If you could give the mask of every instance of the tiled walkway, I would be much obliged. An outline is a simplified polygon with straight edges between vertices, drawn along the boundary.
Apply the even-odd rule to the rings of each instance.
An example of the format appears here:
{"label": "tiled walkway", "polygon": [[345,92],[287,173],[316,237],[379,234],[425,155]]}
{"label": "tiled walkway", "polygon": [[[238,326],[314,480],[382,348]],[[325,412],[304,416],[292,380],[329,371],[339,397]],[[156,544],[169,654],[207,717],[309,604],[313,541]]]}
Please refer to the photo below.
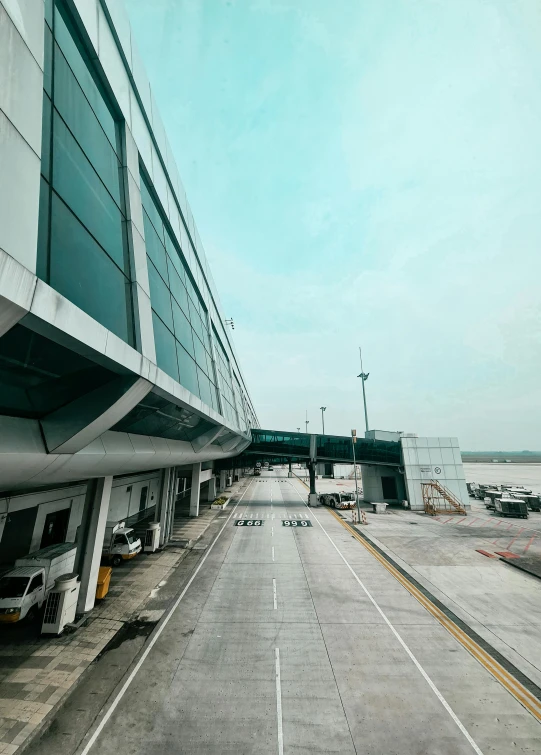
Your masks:
{"label": "tiled walkway", "polygon": [[168,574],[178,566],[188,552],[186,548],[176,546],[177,543],[192,544],[202,536],[219,511],[203,505],[199,519],[187,518],[185,506],[179,505],[175,519],[172,546],[160,553],[144,554],[114,570],[108,596],[92,611],[88,624],[73,633],[56,638],[42,638],[38,636],[38,625],[2,627],[0,633],[0,755],[12,755],[36,730],[50,711],[75,684],[84,671],[95,659],[125,623],[138,619],[157,623],[164,611],[144,611],[145,605]]}

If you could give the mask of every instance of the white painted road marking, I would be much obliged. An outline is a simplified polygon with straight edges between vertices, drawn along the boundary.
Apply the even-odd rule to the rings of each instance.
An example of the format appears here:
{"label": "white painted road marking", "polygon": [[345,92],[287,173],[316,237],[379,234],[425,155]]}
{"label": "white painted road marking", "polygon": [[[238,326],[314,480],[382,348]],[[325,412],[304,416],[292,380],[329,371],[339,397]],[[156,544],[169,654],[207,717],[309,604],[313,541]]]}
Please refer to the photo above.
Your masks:
{"label": "white painted road marking", "polygon": [[248,486],[236,504],[234,508],[212,543],[209,547],[184,589],[169,610],[156,632],[151,638],[146,648],[141,657],[121,688],[85,746],[80,752],[80,755],[87,755],[90,751],[128,689],[155,644],[199,572],[203,566],[210,553],[231,519],[240,503],[250,486]]}
{"label": "white painted road marking", "polygon": [[273,578],[273,597],[274,609],[277,610],[277,595],[276,580],[277,579]]}
{"label": "white painted road marking", "polygon": [[[415,656],[401,636],[395,628],[372,595],[357,575],[349,563],[322,524],[316,514],[312,511],[312,515],[318,523],[320,527],[367,596],[416,667],[432,690],[442,705],[449,714],[459,729],[465,737],[477,755],[484,755],[460,720]],[[307,505],[297,489],[292,485],[293,488],[306,507]]]}
{"label": "white painted road marking", "polygon": [[284,750],[283,745],[283,734],[282,711],[281,688],[280,659],[280,653],[279,648],[275,648],[275,666],[276,688],[277,728],[278,726],[278,751],[279,755],[283,755]]}
{"label": "white painted road marking", "polygon": [[273,545],[272,547],[272,560],[274,563],[275,559],[275,549]]}

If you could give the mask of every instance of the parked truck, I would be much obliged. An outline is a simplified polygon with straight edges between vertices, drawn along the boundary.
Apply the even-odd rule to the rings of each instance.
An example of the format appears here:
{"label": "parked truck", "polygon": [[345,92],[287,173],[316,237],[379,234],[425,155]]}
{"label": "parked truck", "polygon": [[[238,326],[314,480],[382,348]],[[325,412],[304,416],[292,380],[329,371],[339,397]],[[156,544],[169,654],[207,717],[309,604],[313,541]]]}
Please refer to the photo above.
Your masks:
{"label": "parked truck", "polygon": [[324,505],[330,506],[331,508],[344,509],[353,509],[355,506],[354,492],[346,492],[340,491],[333,493],[324,493],[319,495],[319,501]]}
{"label": "parked truck", "polygon": [[125,521],[119,522],[107,522],[105,532],[102,554],[103,559],[111,562],[113,566],[118,566],[124,561],[132,559],[141,551],[142,545],[133,528],[125,527]]}
{"label": "parked truck", "polygon": [[15,623],[27,617],[32,616],[40,609],[54,585],[57,578],[63,575],[72,573],[74,568],[76,551],[76,545],[72,543],[64,543],[47,547],[16,560],[14,569],[5,574],[0,580],[0,623]]}

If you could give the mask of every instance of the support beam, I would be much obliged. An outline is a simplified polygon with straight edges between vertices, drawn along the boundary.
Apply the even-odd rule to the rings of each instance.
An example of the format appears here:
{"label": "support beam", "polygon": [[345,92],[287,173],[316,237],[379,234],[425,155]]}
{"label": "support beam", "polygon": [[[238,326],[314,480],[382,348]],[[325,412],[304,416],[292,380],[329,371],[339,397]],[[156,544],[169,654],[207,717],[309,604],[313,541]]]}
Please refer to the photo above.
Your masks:
{"label": "support beam", "polygon": [[81,614],[89,611],[94,607],[99,567],[101,559],[112,484],[112,476],[93,479],[89,481],[84,504],[82,520],[78,535],[78,544],[76,562],[76,570],[79,575],[81,584],[77,606],[77,612]]}
{"label": "support beam", "polygon": [[191,441],[192,446],[195,452],[198,453],[204,450],[216,440],[217,440],[224,430],[224,426],[219,425],[213,426],[207,429]]}
{"label": "support beam", "polygon": [[190,500],[190,517],[197,517],[199,514],[200,490],[201,467],[201,463],[200,462],[192,464],[192,476]]}
{"label": "support beam", "polygon": [[292,478],[293,476],[292,468],[292,464],[291,460],[289,460],[288,471],[288,478]]}
{"label": "support beam", "polygon": [[127,377],[119,377],[78,398],[41,419],[41,426],[47,447],[48,453],[72,454],[81,450],[113,426],[142,400],[152,390],[152,383],[140,377],[131,376]]}

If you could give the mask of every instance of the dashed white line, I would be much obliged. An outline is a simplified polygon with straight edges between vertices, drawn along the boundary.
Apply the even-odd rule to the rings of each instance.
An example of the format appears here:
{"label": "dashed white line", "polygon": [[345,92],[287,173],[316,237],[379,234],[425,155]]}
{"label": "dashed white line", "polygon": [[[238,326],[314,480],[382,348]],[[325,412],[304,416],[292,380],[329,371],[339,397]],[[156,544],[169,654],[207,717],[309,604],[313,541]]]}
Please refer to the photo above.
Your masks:
{"label": "dashed white line", "polygon": [[[484,755],[460,720],[415,656],[401,636],[387,617],[375,599],[363,583],[319,520],[315,512],[311,513],[357,582],[363,590],[388,627],[396,638],[425,680],[440,702],[471,746],[476,755]],[[306,503],[296,488],[292,485],[293,488],[306,507]]]}
{"label": "dashed white line", "polygon": [[275,559],[275,549],[273,545],[272,547],[272,560],[274,563]]}
{"label": "dashed white line", "polygon": [[122,699],[149,654],[191,585],[200,571],[213,548],[225,529],[250,486],[248,486],[236,504],[228,518],[211,544],[183,590],[169,610],[156,632],[150,639],[146,648],[139,660],[131,672],[120,690],[86,744],[80,752],[80,755],[87,755],[93,746]]}
{"label": "dashed white line", "polygon": [[273,578],[273,605],[275,610],[277,610],[277,593],[276,580],[277,579]]}
{"label": "dashed white line", "polygon": [[279,648],[275,648],[275,667],[276,689],[277,726],[278,732],[278,751],[279,755],[283,755],[284,751],[283,740],[282,703],[281,694],[281,683],[280,660],[280,653]]}

